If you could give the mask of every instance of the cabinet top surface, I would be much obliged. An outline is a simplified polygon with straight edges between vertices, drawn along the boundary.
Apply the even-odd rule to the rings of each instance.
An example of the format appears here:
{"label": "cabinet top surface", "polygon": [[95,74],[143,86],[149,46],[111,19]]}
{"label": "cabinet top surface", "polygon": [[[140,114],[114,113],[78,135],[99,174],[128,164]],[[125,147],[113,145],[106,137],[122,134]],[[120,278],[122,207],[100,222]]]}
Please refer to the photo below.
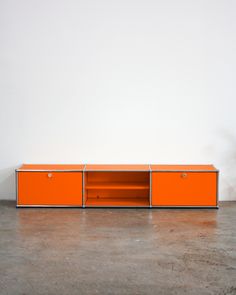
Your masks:
{"label": "cabinet top surface", "polygon": [[104,164],[106,165],[98,164],[86,164],[88,165],[80,164],[24,164],[19,168],[15,170],[20,171],[148,171],[205,171],[213,171],[217,172],[218,170],[212,165],[159,165],[137,164],[132,164],[128,165],[124,164]]}
{"label": "cabinet top surface", "polygon": [[24,164],[16,171],[82,171],[84,167],[84,165],[82,164]]}
{"label": "cabinet top surface", "polygon": [[136,164],[127,165],[125,164],[109,164],[103,165],[89,164],[87,165],[86,166],[85,171],[150,171],[150,169],[149,165],[141,164],[140,165]]}
{"label": "cabinet top surface", "polygon": [[150,165],[152,171],[216,171],[214,172],[219,171],[212,165]]}

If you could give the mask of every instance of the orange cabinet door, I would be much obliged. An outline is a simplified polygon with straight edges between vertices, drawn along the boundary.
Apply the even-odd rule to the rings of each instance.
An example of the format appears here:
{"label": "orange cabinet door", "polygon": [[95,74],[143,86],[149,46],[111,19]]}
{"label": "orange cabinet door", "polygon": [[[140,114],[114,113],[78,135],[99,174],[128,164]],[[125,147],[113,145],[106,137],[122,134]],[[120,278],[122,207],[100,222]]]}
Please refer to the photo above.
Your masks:
{"label": "orange cabinet door", "polygon": [[217,173],[213,172],[152,172],[152,206],[157,206],[217,206]]}
{"label": "orange cabinet door", "polygon": [[45,205],[52,206],[82,206],[82,172],[18,172],[18,200],[17,205],[36,205],[41,206]]}

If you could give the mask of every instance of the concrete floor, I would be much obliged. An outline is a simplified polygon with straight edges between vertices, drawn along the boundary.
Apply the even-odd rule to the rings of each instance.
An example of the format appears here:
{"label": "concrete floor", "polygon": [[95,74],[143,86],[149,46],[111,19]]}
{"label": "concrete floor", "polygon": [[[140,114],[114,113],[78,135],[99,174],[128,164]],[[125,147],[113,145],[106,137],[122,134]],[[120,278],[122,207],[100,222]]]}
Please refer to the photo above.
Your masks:
{"label": "concrete floor", "polygon": [[32,295],[43,294],[53,295],[108,294],[156,294],[160,295],[185,294],[232,294],[236,294],[236,202],[222,202],[219,210],[181,210],[113,209],[16,209],[13,201],[0,201],[0,295],[6,295],[28,294]]}

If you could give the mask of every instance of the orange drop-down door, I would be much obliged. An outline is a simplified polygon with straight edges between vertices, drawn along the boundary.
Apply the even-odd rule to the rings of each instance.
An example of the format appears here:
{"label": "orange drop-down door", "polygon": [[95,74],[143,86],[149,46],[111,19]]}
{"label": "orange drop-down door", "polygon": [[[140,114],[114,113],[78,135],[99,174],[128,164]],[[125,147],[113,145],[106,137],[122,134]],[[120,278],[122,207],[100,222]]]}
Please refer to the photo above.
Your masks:
{"label": "orange drop-down door", "polygon": [[200,207],[205,206],[217,206],[217,173],[213,172],[183,172],[152,172],[152,206],[198,206]]}
{"label": "orange drop-down door", "polygon": [[60,172],[50,171],[44,172],[18,172],[18,205],[22,206],[26,205],[45,206],[82,206],[82,172]]}

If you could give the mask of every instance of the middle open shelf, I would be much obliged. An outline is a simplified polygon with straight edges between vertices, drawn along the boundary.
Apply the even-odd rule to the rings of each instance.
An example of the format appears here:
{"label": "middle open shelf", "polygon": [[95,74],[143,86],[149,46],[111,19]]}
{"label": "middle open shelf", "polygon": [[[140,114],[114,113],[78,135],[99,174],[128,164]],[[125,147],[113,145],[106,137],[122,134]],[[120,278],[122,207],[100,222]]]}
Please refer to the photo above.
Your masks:
{"label": "middle open shelf", "polygon": [[85,172],[84,179],[84,200],[85,206],[112,206],[118,204],[123,204],[123,206],[148,206],[149,204],[150,180],[150,176],[148,172],[141,171],[141,172],[128,171],[120,172],[121,171],[113,172],[104,172],[91,171]]}
{"label": "middle open shelf", "polygon": [[128,183],[108,182],[103,182],[99,183],[95,182],[93,183],[87,183],[85,187],[85,189],[112,189],[117,190],[115,189],[122,190],[149,190],[149,184],[145,183]]}

